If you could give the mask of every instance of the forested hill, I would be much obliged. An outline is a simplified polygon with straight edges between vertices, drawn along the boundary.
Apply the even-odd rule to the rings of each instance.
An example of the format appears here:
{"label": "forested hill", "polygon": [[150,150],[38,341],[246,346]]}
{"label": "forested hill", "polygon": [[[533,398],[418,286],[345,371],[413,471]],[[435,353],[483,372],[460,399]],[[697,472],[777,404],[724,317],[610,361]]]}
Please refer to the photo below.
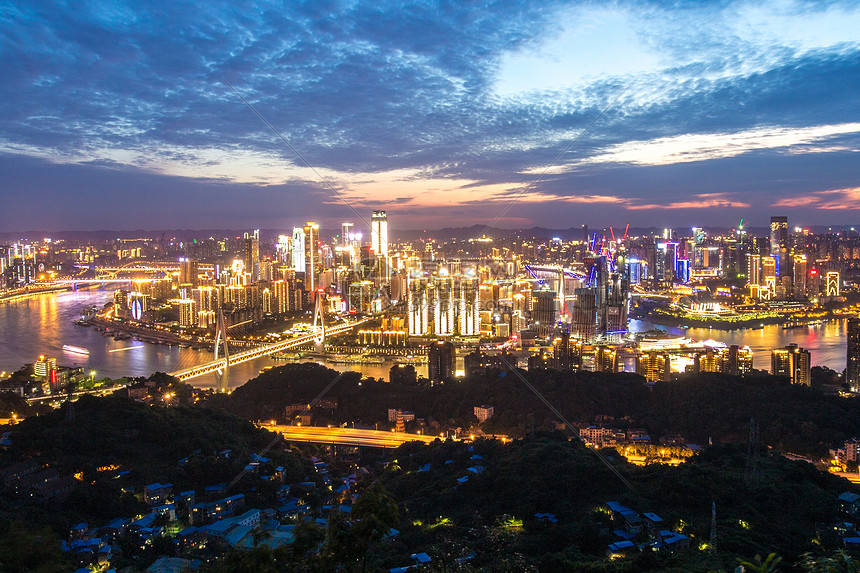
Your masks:
{"label": "forested hill", "polygon": [[[840,446],[845,439],[860,435],[860,401],[826,395],[816,388],[788,384],[785,379],[768,376],[733,377],[721,374],[685,375],[677,381],[647,385],[639,375],[580,372],[535,371],[522,374],[571,422],[592,423],[598,415],[614,418],[615,423],[647,428],[654,440],[664,435],[679,433],[692,443],[747,441],[752,416],[760,427],[762,442],[781,451],[812,455],[825,455],[828,449]],[[376,380],[362,380],[358,373],[343,373],[324,398],[337,400],[337,409],[322,413],[328,423],[358,422],[387,424],[387,408],[410,410],[430,423],[466,428],[476,423],[473,407],[482,404],[493,405],[496,414],[483,426],[484,432],[522,436],[533,428],[552,427],[553,415],[515,374],[485,376],[436,386],[398,385]],[[315,364],[293,364],[267,371],[214,404],[247,419],[283,419],[287,404],[308,403],[340,374]]]}
{"label": "forested hill", "polygon": [[[498,441],[480,440],[470,445],[450,441],[428,445],[406,444],[396,452],[396,460],[385,476],[385,484],[402,507],[401,540],[389,549],[392,554],[400,547],[422,547],[432,555],[476,555],[470,563],[479,571],[537,570],[547,572],[733,571],[739,560],[776,552],[792,565],[803,552],[824,553],[840,546],[839,537],[816,534],[816,525],[840,520],[838,495],[854,486],[805,462],[791,461],[777,455],[761,453],[756,480],[749,480],[746,451],[744,446],[713,446],[679,467],[658,466],[634,467],[606,451],[613,466],[632,484],[629,489],[587,449],[556,434],[538,434],[506,445]],[[679,531],[690,537],[690,550],[673,556],[644,551],[615,562],[605,560],[606,545],[619,539],[611,532],[620,526],[610,521],[604,504],[616,500],[640,513],[651,512],[661,516],[664,528]],[[709,552],[713,501],[716,507],[716,529],[719,553],[716,557]],[[558,522],[549,522],[534,515],[552,513]],[[476,473],[468,469],[471,465],[483,468]]]}

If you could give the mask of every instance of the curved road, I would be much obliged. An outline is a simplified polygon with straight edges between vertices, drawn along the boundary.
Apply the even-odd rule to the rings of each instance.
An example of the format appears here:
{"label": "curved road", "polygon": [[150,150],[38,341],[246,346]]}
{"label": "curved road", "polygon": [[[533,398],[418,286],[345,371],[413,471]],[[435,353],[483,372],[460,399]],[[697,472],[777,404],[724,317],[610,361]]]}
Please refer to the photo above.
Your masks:
{"label": "curved road", "polygon": [[354,446],[363,446],[383,448],[396,448],[405,443],[416,441],[430,443],[440,438],[436,436],[348,428],[334,427],[336,428],[305,426],[265,425],[262,427],[282,434],[286,440],[292,441]]}

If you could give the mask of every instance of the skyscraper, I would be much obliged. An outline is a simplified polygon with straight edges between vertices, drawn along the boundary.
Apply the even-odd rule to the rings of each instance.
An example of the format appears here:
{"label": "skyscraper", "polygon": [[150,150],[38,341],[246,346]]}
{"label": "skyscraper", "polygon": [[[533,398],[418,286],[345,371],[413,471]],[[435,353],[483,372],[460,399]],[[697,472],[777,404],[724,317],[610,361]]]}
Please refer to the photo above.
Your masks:
{"label": "skyscraper", "polygon": [[776,275],[778,276],[784,273],[788,267],[785,266],[785,261],[788,244],[788,221],[786,216],[775,216],[771,217],[770,230],[770,255],[777,259],[776,270]]}
{"label": "skyscraper", "polygon": [[246,232],[244,235],[244,260],[246,272],[250,273],[251,277],[251,282],[256,282],[260,280],[260,265],[259,242],[259,228],[250,233]]}
{"label": "skyscraper", "polygon": [[354,224],[350,222],[342,222],[341,241],[341,246],[349,246],[354,235]]}
{"label": "skyscraper", "polygon": [[199,283],[198,276],[198,263],[196,260],[188,258],[180,258],[179,261],[180,271],[179,282],[180,286],[189,285],[193,288],[197,287]]}
{"label": "skyscraper", "polygon": [[789,344],[787,347],[772,350],[771,358],[772,366],[771,373],[776,376],[785,376],[790,378],[792,384],[803,384],[809,386],[811,382],[810,374],[811,358],[809,351],[799,347],[795,344]]}
{"label": "skyscraper", "polygon": [[376,256],[388,257],[388,225],[386,211],[373,211],[371,222],[371,247]]}
{"label": "skyscraper", "polygon": [[296,273],[305,273],[305,233],[303,228],[297,227],[293,227],[292,248],[292,265]]}
{"label": "skyscraper", "polygon": [[846,328],[847,340],[847,353],[846,381],[851,392],[860,392],[860,318],[854,317],[847,320]]}
{"label": "skyscraper", "polygon": [[317,284],[317,278],[322,269],[320,258],[318,251],[319,225],[314,222],[307,222],[304,229],[305,284],[306,290],[310,292],[315,291]]}
{"label": "skyscraper", "polygon": [[435,342],[428,348],[428,376],[431,381],[445,381],[453,379],[454,374],[455,352],[454,345],[450,342]]}

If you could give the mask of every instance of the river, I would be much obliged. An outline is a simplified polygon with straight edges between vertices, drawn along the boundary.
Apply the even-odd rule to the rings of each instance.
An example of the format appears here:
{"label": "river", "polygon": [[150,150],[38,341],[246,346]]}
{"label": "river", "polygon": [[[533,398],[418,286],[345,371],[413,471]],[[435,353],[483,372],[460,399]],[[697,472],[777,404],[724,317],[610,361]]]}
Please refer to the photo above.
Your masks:
{"label": "river", "polygon": [[[10,372],[37,360],[40,355],[56,357],[59,365],[84,367],[95,372],[97,377],[147,376],[156,371],[171,371],[210,361],[214,355],[207,351],[151,344],[131,340],[119,341],[102,335],[94,329],[73,324],[83,309],[94,305],[100,307],[112,300],[113,290],[88,289],[79,291],[46,294],[12,302],[0,302],[0,371]],[[845,320],[836,320],[819,326],[789,329],[776,325],[769,325],[762,328],[726,331],[656,326],[661,330],[701,340],[714,339],[730,344],[749,345],[754,352],[754,366],[759,369],[770,370],[770,349],[793,342],[811,351],[813,365],[824,365],[841,372],[845,367]],[[258,375],[263,368],[285,364],[268,357],[230,366],[230,386],[235,387]],[[347,369],[387,380],[391,362],[380,365],[327,365],[335,369]],[[214,374],[190,380],[194,386],[211,387],[215,385]],[[75,354],[64,351],[63,346],[67,344],[87,348],[90,355]],[[645,321],[631,321],[630,330],[641,331],[656,327]],[[426,366],[416,367],[421,377],[427,375]],[[456,366],[462,370],[462,357]]]}

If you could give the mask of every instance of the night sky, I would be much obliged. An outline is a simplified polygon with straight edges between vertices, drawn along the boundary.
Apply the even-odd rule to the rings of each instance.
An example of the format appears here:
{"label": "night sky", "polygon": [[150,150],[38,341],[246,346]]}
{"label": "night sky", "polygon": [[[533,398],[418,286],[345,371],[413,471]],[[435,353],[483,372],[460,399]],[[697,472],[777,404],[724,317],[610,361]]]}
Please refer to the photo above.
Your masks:
{"label": "night sky", "polygon": [[[393,228],[414,229],[494,223],[498,227],[647,226],[731,226],[743,217],[755,226],[766,226],[771,215],[788,215],[790,225],[852,224],[860,219],[860,5],[857,1],[543,2],[512,1],[369,2],[90,2],[49,3],[1,1],[0,10],[0,230],[285,228],[313,219],[332,226],[344,219],[363,225],[344,198],[368,221],[372,209],[386,209]],[[280,140],[254,110],[284,137]]]}

